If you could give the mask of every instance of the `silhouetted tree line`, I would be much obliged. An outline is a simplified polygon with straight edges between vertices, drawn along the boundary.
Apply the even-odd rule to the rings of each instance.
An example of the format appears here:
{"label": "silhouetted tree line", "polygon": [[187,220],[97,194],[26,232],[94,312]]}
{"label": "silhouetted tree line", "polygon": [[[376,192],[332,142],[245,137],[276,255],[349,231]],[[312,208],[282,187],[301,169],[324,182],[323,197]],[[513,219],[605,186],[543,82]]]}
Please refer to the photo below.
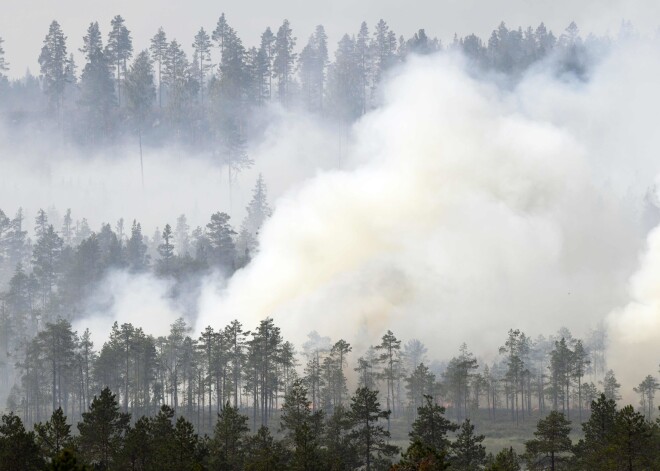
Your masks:
{"label": "silhouetted tree line", "polygon": [[475,427],[468,418],[460,426],[444,417],[445,409],[427,394],[418,409],[409,434],[409,443],[405,452],[390,442],[391,435],[384,425],[392,413],[382,408],[376,391],[359,386],[346,405],[337,406],[329,414],[324,410],[315,410],[305,381],[297,378],[291,384],[280,410],[278,428],[262,425],[252,434],[248,426],[249,418],[228,400],[217,412],[211,432],[200,436],[191,422],[168,405],[162,405],[156,414],[136,418],[122,411],[116,396],[107,387],[93,397],[87,410],[83,412],[75,434],[61,407],[55,409],[48,420],[34,424],[34,431],[27,431],[21,419],[13,413],[2,416],[0,427],[0,470],[112,470],[202,470],[206,469],[249,470],[442,470],[446,469],[500,471],[535,470],[651,470],[660,466],[660,419],[652,423],[630,405],[618,410],[615,401],[602,394],[590,404],[591,416],[581,427],[581,437],[575,444],[571,438],[571,422],[557,410],[538,420],[533,439],[525,441],[525,453],[519,454],[510,446],[495,454],[487,453],[483,443],[485,436],[475,432]]}
{"label": "silhouetted tree line", "polygon": [[[218,160],[236,171],[252,164],[245,151],[248,140],[259,133],[268,119],[262,108],[273,101],[289,108],[303,109],[346,125],[379,104],[378,86],[390,69],[403,62],[412,54],[423,55],[443,50],[460,50],[478,67],[515,77],[535,63],[551,55],[556,58],[556,71],[584,75],[591,60],[588,50],[589,43],[596,49],[607,47],[608,40],[589,37],[584,41],[573,22],[557,37],[544,26],[510,29],[502,22],[486,41],[473,34],[453,40],[447,47],[421,29],[410,38],[398,37],[382,18],[370,29],[364,21],[356,34],[343,34],[332,56],[324,27],[320,24],[307,40],[299,43],[287,19],[278,28],[265,28],[257,47],[247,47],[222,13],[213,29],[200,28],[192,40],[178,41],[160,28],[148,44],[135,46],[124,18],[115,15],[105,38],[97,21],[90,24],[83,38],[83,65],[76,65],[64,32],[56,20],[51,23],[39,55],[39,76],[28,73],[21,79],[9,80],[3,73],[9,69],[0,40],[0,109],[6,121],[16,128],[26,127],[34,131],[58,131],[69,141],[90,145],[111,143],[134,135],[156,146],[174,140],[215,155]],[[192,55],[185,53],[191,46]]]}

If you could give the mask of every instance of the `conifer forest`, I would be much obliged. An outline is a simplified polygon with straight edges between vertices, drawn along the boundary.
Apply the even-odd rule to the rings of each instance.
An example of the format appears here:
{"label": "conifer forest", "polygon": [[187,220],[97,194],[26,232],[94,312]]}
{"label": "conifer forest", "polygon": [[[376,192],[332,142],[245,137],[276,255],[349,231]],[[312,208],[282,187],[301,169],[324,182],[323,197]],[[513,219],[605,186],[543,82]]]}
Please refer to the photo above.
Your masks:
{"label": "conifer forest", "polygon": [[[213,4],[203,27],[183,17],[189,36],[177,37],[160,24],[158,9],[150,12],[151,31],[132,29],[130,15],[95,19],[72,31],[54,18],[41,32],[41,50],[28,51],[4,32],[10,22],[0,20],[0,470],[267,470],[660,471],[660,292],[660,136],[656,130],[660,105],[660,22],[650,30],[617,15],[615,28],[601,29],[595,18],[585,31],[574,21],[513,25],[503,10],[486,31],[450,33],[445,22],[400,8],[426,27],[400,33],[385,19],[358,22],[350,32],[278,20],[250,38]],[[647,3],[637,11],[640,23],[660,12]],[[16,22],[30,23],[30,12],[23,8]],[[17,71],[14,62],[34,64]]]}

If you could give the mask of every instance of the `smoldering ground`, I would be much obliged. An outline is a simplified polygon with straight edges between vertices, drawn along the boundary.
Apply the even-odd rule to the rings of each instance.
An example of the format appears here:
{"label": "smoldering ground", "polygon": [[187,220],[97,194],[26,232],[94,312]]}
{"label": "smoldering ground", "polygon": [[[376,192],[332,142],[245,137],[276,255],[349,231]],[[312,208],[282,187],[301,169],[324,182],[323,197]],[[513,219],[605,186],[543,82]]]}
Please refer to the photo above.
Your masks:
{"label": "smoldering ground", "polygon": [[[479,352],[495,352],[508,328],[520,328],[533,334],[569,327],[580,335],[628,301],[627,281],[635,271],[646,232],[658,218],[650,196],[660,163],[656,158],[658,135],[653,129],[653,115],[660,99],[655,87],[660,71],[654,59],[658,44],[640,40],[619,42],[591,71],[586,81],[541,66],[529,72],[513,90],[503,89],[467,73],[462,58],[446,54],[412,61],[387,84],[383,107],[366,115],[353,129],[348,159],[354,169],[326,171],[280,198],[272,218],[265,224],[260,237],[261,251],[247,268],[235,274],[224,290],[203,293],[197,326],[220,325],[237,316],[249,325],[270,314],[283,327],[285,335],[300,342],[311,327],[335,339],[343,337],[364,348],[389,328],[402,338],[420,337],[436,354],[451,355],[463,340]],[[634,367],[620,362],[618,355],[610,355],[610,364],[629,385],[657,367],[658,347],[648,344]],[[631,331],[636,324],[610,322],[610,337],[614,347]],[[649,316],[658,322],[656,309]]]}

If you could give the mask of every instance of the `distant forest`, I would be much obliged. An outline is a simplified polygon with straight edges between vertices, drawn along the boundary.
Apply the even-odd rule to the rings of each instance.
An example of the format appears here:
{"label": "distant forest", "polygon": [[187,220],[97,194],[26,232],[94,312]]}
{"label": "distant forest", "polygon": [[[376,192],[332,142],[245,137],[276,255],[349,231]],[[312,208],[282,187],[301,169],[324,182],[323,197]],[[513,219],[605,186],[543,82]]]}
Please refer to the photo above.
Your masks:
{"label": "distant forest", "polygon": [[[67,43],[67,37],[56,20],[45,34],[42,50],[35,52],[40,64],[39,74],[12,80],[3,75],[11,66],[5,60],[0,37],[0,112],[3,119],[14,131],[24,129],[61,135],[65,141],[87,146],[106,145],[128,139],[143,139],[150,145],[157,146],[174,142],[214,156],[218,162],[239,171],[252,163],[246,151],[248,143],[262,132],[270,118],[263,108],[271,102],[288,109],[304,110],[334,121],[340,129],[380,103],[379,85],[390,70],[413,55],[426,55],[442,50],[459,50],[479,69],[515,78],[533,64],[549,56],[556,57],[556,72],[583,75],[588,68],[591,52],[607,48],[610,40],[589,36],[583,40],[573,22],[558,37],[544,26],[508,29],[503,22],[486,41],[473,34],[462,38],[456,37],[447,47],[421,29],[410,38],[398,37],[382,19],[372,29],[364,21],[356,34],[345,34],[331,54],[324,27],[319,25],[308,40],[296,38],[291,25],[286,20],[277,28],[266,28],[257,47],[247,48],[223,14],[212,31],[201,28],[195,36],[183,43],[169,37],[161,27],[148,44],[134,45],[127,23],[121,16],[113,17],[105,39],[98,22],[92,22],[84,35],[82,52],[85,64],[77,65]],[[192,58],[184,52],[190,44],[193,51]]]}

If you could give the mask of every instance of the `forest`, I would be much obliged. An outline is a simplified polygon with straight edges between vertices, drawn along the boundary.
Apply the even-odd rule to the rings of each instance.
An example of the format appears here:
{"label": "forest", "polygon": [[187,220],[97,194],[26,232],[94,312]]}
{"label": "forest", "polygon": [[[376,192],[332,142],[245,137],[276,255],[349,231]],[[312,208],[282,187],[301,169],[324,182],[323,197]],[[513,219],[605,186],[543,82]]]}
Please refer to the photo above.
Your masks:
{"label": "forest", "polygon": [[[248,267],[260,251],[260,232],[273,213],[267,190],[268,175],[258,177],[241,222],[221,210],[208,215],[207,223],[192,228],[184,213],[146,232],[139,220],[121,219],[94,226],[73,208],[44,207],[35,214],[0,208],[0,397],[4,401],[0,432],[0,470],[188,470],[353,470],[660,470],[660,414],[653,400],[660,387],[656,370],[643,373],[634,387],[622,386],[607,361],[609,339],[605,324],[597,324],[581,338],[565,327],[556,332],[524,332],[514,325],[502,327],[500,348],[485,354],[462,342],[452,358],[432,357],[427,346],[416,338],[401,338],[385,327],[378,342],[364,349],[348,342],[356,333],[347,331],[344,338],[329,338],[309,324],[307,342],[297,344],[285,339],[277,318],[267,317],[254,326],[241,319],[195,331],[197,305],[192,299],[207,278],[219,272],[226,280]],[[288,21],[264,31],[256,47],[246,47],[223,13],[215,24],[181,43],[157,28],[149,44],[134,45],[126,19],[114,16],[105,39],[98,22],[92,22],[84,35],[80,68],[57,20],[51,23],[38,56],[40,72],[10,79],[0,37],[0,117],[8,142],[21,143],[28,136],[56,136],[59,146],[92,151],[131,141],[141,149],[176,145],[207,156],[234,176],[256,164],[249,147],[264,136],[273,106],[326,119],[345,140],[352,124],[382,104],[382,83],[408,60],[438,52],[461,55],[472,75],[507,89],[533,67],[549,67],[553,75],[572,83],[587,81],[592,67],[611,45],[634,34],[629,24],[623,23],[618,39],[581,35],[575,22],[557,36],[544,26],[510,29],[502,22],[485,41],[473,34],[444,44],[421,29],[411,37],[397,36],[383,19],[370,28],[364,21],[356,33],[343,35],[331,58],[326,31],[320,24],[301,48]],[[168,335],[157,335],[135,322],[115,323],[107,333],[75,328],[93,312],[106,312],[114,301],[97,295],[111,273],[149,276],[167,283],[167,297],[184,315],[169,326]]]}
{"label": "forest", "polygon": [[[548,57],[556,57],[557,73],[585,74],[590,63],[612,40],[591,35],[583,40],[575,23],[571,23],[558,37],[544,26],[510,29],[502,22],[486,41],[473,34],[462,38],[456,36],[447,47],[421,29],[410,38],[399,37],[382,18],[371,29],[364,21],[356,34],[344,34],[338,43],[332,59],[326,32],[320,24],[300,50],[291,25],[286,19],[278,28],[266,28],[259,41],[259,47],[247,48],[223,13],[212,30],[201,29],[185,43],[171,37],[160,27],[148,44],[134,45],[126,20],[118,15],[112,19],[105,43],[99,22],[92,22],[84,35],[81,51],[85,62],[79,67],[67,45],[67,37],[57,21],[53,21],[45,35],[39,58],[40,74],[10,80],[5,74],[11,65],[5,60],[0,33],[0,115],[12,131],[9,135],[21,140],[27,132],[54,133],[66,142],[84,146],[107,146],[129,139],[155,147],[176,143],[209,155],[235,173],[254,164],[247,152],[248,144],[259,137],[268,123],[270,113],[264,112],[271,103],[325,117],[337,124],[340,134],[352,122],[368,111],[377,107],[383,98],[378,86],[391,70],[414,55],[426,55],[445,50],[461,51],[479,70],[491,70],[513,80],[529,67]],[[623,24],[622,35],[628,34],[631,26]],[[190,58],[186,52],[190,43],[193,52]]]}

